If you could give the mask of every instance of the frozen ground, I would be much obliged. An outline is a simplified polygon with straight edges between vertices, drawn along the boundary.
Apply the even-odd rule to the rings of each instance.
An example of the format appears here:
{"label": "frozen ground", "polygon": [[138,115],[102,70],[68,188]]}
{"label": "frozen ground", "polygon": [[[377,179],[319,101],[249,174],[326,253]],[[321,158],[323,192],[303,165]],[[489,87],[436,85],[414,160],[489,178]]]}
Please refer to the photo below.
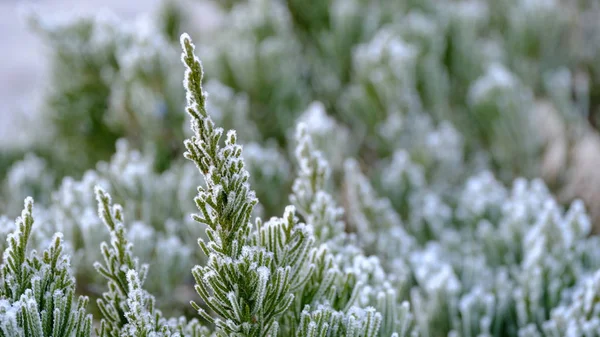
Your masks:
{"label": "frozen ground", "polygon": [[[23,1],[17,0],[0,0],[0,148],[13,146],[22,142],[27,137],[26,118],[32,114],[36,90],[42,88],[46,64],[44,60],[45,51],[43,43],[26,28],[19,14],[19,8]],[[111,10],[122,17],[133,17],[141,13],[153,10],[160,0],[38,0],[28,2],[48,13],[56,12],[71,11],[86,13],[97,11],[104,8]]]}

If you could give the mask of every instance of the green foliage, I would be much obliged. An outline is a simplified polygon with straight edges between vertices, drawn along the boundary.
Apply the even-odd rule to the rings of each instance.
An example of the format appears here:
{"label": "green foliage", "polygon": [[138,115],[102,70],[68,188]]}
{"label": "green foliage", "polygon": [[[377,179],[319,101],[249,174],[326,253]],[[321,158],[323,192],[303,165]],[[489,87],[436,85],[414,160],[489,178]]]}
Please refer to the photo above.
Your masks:
{"label": "green foliage", "polygon": [[[228,132],[224,148],[219,145],[223,130],[215,127],[205,109],[205,95],[201,87],[203,73],[200,63],[193,53],[194,46],[185,34],[181,39],[184,52],[182,59],[187,67],[185,79],[188,101],[187,109],[191,116],[194,136],[186,142],[186,157],[194,162],[205,178],[206,188],[200,187],[196,202],[201,213],[195,216],[195,220],[207,226],[206,234],[210,241],[198,241],[209,261],[206,266],[197,266],[192,270],[197,283],[196,290],[212,311],[219,315],[215,320],[196,304],[193,305],[206,319],[215,324],[218,335],[261,336],[268,334],[277,334],[278,327],[277,320],[289,307],[294,297],[290,290],[291,280],[295,279],[303,261],[299,258],[308,245],[306,234],[299,228],[295,228],[293,211],[287,211],[287,226],[268,227],[251,243],[249,219],[257,200],[247,184],[249,174],[244,168],[241,146],[237,145],[235,132]],[[264,246],[268,242],[272,242],[271,246]],[[289,264],[294,261],[301,265]]]}
{"label": "green foliage", "polygon": [[96,263],[94,268],[106,279],[108,286],[108,291],[104,292],[101,299],[98,299],[98,304],[102,317],[97,335],[101,337],[136,336],[180,336],[183,332],[187,336],[203,336],[208,332],[195,320],[188,323],[183,319],[168,321],[155,306],[155,298],[142,288],[147,275],[148,264],[140,264],[138,258],[133,255],[131,242],[127,241],[122,210],[120,205],[112,205],[110,196],[100,188],[96,188],[99,216],[108,229],[111,236],[110,245],[103,241],[101,247],[104,263]]}
{"label": "green foliage", "polygon": [[[585,23],[562,12],[579,11],[587,5],[542,1],[392,1],[330,0],[309,6],[298,0],[253,0],[222,2],[215,29],[203,29],[198,50],[206,66],[208,82],[187,33],[180,38],[186,72],[182,91],[174,46],[181,29],[193,28],[186,6],[172,0],[162,4],[157,22],[137,20],[127,23],[102,15],[55,21],[35,15],[32,24],[51,46],[51,90],[45,93],[40,121],[52,126],[51,138],[38,141],[36,155],[2,154],[2,212],[13,212],[22,196],[33,195],[38,201],[35,230],[30,198],[14,232],[7,217],[0,217],[1,250],[5,252],[0,273],[0,336],[81,336],[93,333],[86,296],[75,301],[76,291],[97,301],[95,333],[100,336],[367,336],[371,337],[458,336],[595,336],[600,325],[597,307],[600,255],[583,205],[576,201],[565,211],[541,181],[514,180],[510,189],[502,182],[539,174],[541,144],[534,114],[542,101],[569,117],[571,128],[582,123],[573,111],[589,111],[595,81],[570,81],[571,76],[595,76],[595,44],[573,49],[587,39],[570,39]],[[174,158],[187,134],[185,160]],[[189,120],[192,132],[181,127]]]}
{"label": "green foliage", "polygon": [[[158,170],[166,169],[179,146],[179,141],[183,136],[181,127],[185,116],[181,111],[182,92],[175,90],[178,79],[172,71],[176,55],[174,48],[160,31],[148,22],[139,20],[130,27],[124,25],[115,17],[107,13],[63,19],[57,23],[36,13],[29,17],[30,24],[51,48],[51,81],[56,84],[45,94],[43,120],[52,126],[52,133],[48,143],[39,145],[42,151],[55,162],[54,168],[59,174],[77,176],[100,160],[107,160],[114,151],[114,144],[118,138],[126,137],[138,148],[144,148],[156,156],[155,165]],[[75,162],[69,161],[73,156],[81,159]],[[164,28],[171,31],[178,28]],[[52,142],[52,148],[46,148]]]}
{"label": "green foliage", "polygon": [[41,256],[34,251],[28,252],[28,243],[34,226],[33,209],[33,200],[29,198],[25,200],[25,207],[21,215],[16,221],[16,228],[7,238],[8,245],[3,253],[3,262],[0,266],[0,336],[5,337],[30,336],[39,337],[50,336],[79,337],[90,336],[92,325],[92,317],[86,313],[86,309],[88,301],[87,297],[80,297],[75,302],[75,280],[71,274],[68,255],[63,254],[62,235],[55,235],[50,246],[44,251]]}
{"label": "green foliage", "polygon": [[[186,143],[186,157],[194,162],[205,178],[206,187],[199,187],[199,193],[195,200],[200,213],[194,216],[195,220],[206,225],[207,241],[199,239],[200,246],[208,258],[206,266],[196,266],[192,271],[197,283],[196,290],[216,318],[192,301],[200,315],[216,326],[216,336],[261,336],[277,334],[303,336],[377,336],[382,317],[372,308],[363,309],[352,306],[361,288],[354,273],[340,270],[334,263],[335,256],[327,251],[326,245],[318,245],[312,231],[313,226],[329,226],[327,216],[337,217],[328,208],[332,202],[323,190],[328,167],[318,154],[313,154],[311,141],[300,127],[300,144],[296,152],[301,164],[301,175],[294,185],[295,201],[301,208],[307,224],[299,223],[293,206],[287,207],[283,218],[274,218],[264,223],[258,218],[254,228],[249,221],[252,209],[258,202],[248,184],[249,175],[244,166],[241,146],[236,144],[235,131],[229,131],[223,145],[219,144],[224,130],[215,127],[205,105],[205,95],[201,86],[203,74],[201,64],[193,53],[194,48],[188,35],[183,35],[181,40],[184,51],[182,59],[187,68],[184,82],[187,91],[188,107],[194,134]],[[325,241],[327,236],[343,236],[343,224],[338,221],[335,228],[321,231],[320,239]]]}

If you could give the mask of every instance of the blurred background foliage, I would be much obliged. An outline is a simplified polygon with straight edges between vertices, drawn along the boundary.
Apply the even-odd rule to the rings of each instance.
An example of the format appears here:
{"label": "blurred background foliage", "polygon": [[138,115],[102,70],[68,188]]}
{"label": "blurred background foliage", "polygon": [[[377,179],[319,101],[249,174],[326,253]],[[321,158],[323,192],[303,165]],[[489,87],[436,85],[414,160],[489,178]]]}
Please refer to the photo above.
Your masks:
{"label": "blurred background foliage", "polygon": [[[171,268],[172,281],[148,286],[157,296],[165,295],[172,284],[188,278],[193,253],[178,242],[195,241],[202,231],[188,224],[198,178],[194,168],[182,159],[183,141],[188,131],[178,41],[184,30],[194,37],[205,70],[209,109],[217,124],[237,131],[260,203],[256,214],[267,217],[281,213],[290,192],[293,168],[293,126],[301,119],[336,173],[344,172],[344,159],[352,156],[380,194],[387,197],[402,218],[415,217],[414,210],[443,201],[453,208],[458,202],[453,195],[468,177],[489,169],[505,184],[518,177],[541,177],[564,204],[582,197],[600,229],[600,142],[596,128],[600,125],[600,5],[594,1],[523,0],[465,1],[413,0],[316,0],[309,6],[302,0],[215,1],[206,4],[210,23],[189,15],[193,2],[165,0],[153,15],[125,21],[109,13],[72,15],[31,12],[27,16],[28,24],[49,48],[50,71],[29,129],[31,145],[25,148],[0,147],[0,213],[17,216],[24,197],[32,195],[41,206],[42,222],[53,223],[71,239],[77,266],[90,266],[97,256],[86,252],[97,247],[106,234],[87,238],[78,221],[96,208],[90,188],[97,183],[104,185],[135,223],[138,255],[152,260],[162,256],[163,265],[152,270]],[[333,188],[344,205],[350,197],[341,175],[333,175]],[[430,194],[408,199],[409,192],[427,184]],[[429,230],[421,232],[423,242],[435,236],[436,223],[428,222]],[[82,291],[94,293],[94,280],[89,280]],[[89,269],[76,268],[81,277],[89,277]],[[175,253],[177,264],[163,256]],[[84,226],[103,229],[98,221]]]}

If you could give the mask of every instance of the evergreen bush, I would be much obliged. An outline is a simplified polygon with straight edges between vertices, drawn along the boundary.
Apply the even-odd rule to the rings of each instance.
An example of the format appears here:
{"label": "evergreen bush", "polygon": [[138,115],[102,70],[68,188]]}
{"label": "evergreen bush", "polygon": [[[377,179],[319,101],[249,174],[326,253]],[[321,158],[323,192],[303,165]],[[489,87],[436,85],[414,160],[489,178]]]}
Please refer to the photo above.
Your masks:
{"label": "evergreen bush", "polygon": [[[187,33],[180,36],[185,88],[181,90],[175,38],[182,28],[195,29],[181,4],[168,1],[154,18],[126,23],[106,14],[52,19],[35,13],[29,21],[51,46],[51,89],[45,93],[39,120],[53,128],[48,139],[41,139],[26,156],[7,152],[1,192],[0,215],[0,337],[25,336],[324,336],[464,337],[477,336],[600,336],[600,243],[582,201],[563,204],[539,177],[546,145],[538,127],[540,106],[549,106],[567,126],[569,141],[575,140],[585,121],[579,111],[591,115],[596,86],[594,57],[600,49],[587,44],[588,21],[578,21],[593,4],[540,0],[472,1],[398,1],[328,0],[310,5],[294,0],[225,1],[216,11],[216,25],[194,33],[200,42],[197,51]],[[38,199],[35,209],[31,197],[14,224],[10,222],[25,195]],[[580,75],[588,81],[570,81]]]}

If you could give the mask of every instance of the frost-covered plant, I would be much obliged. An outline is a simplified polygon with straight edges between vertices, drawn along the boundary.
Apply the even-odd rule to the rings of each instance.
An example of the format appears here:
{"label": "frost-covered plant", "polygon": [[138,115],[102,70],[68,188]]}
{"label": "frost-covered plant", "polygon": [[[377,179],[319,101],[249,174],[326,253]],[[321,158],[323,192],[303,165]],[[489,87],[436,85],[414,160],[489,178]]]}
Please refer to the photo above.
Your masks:
{"label": "frost-covered plant", "polygon": [[[248,93],[249,106],[265,106],[275,113],[268,120],[252,117],[264,138],[279,132],[271,120],[292,120],[303,107],[298,107],[289,115],[291,105],[272,104],[274,99],[261,99],[260,95],[279,97],[287,94],[290,85],[299,88],[298,93],[309,96],[301,102],[321,101],[329,113],[352,127],[353,134],[362,142],[362,156],[370,162],[369,154],[377,150],[385,158],[398,147],[411,147],[411,142],[382,144],[376,140],[386,134],[395,135],[392,125],[416,125],[429,117],[433,129],[449,122],[460,132],[469,158],[480,149],[486,150],[495,168],[506,182],[518,175],[532,176],[539,170],[540,142],[534,123],[531,100],[551,96],[544,86],[546,76],[566,66],[573,74],[577,64],[588,64],[576,51],[589,48],[568,48],[572,44],[587,40],[578,27],[576,16],[565,15],[581,11],[590,6],[553,1],[519,1],[492,3],[476,0],[454,2],[448,1],[325,1],[306,9],[299,1],[242,1],[223,8],[222,22],[204,34],[203,58],[208,65],[210,80],[217,79],[240,94]],[[269,82],[260,81],[260,76],[245,76],[256,69],[269,69],[254,57],[257,48],[272,40],[283,41],[268,65],[278,63],[279,69],[274,76],[291,73],[283,85],[280,78]],[[514,90],[474,90],[481,87],[501,88],[509,77]],[[300,46],[300,54],[286,55],[284,45]],[[431,130],[414,132],[425,137]],[[496,69],[502,69],[505,76],[498,77]],[[582,95],[577,100],[586,101],[590,96]],[[242,77],[253,81],[231,80]],[[581,39],[567,39],[574,34]],[[415,138],[402,133],[407,140]]]}
{"label": "frost-covered plant", "polygon": [[[448,179],[445,172],[439,174],[441,181],[459,181],[475,171],[473,162],[491,161],[493,169],[506,183],[517,175],[533,176],[539,171],[541,144],[532,120],[534,101],[551,97],[554,104],[589,112],[593,91],[595,67],[592,61],[596,52],[587,33],[593,6],[541,0],[489,3],[480,0],[460,1],[325,1],[306,10],[300,2],[272,0],[229,1],[211,15],[216,27],[196,27],[183,19],[184,5],[170,0],[162,4],[158,21],[138,20],[123,22],[112,16],[64,16],[54,20],[41,15],[33,16],[34,27],[51,47],[52,83],[40,110],[53,117],[54,140],[39,143],[53,144],[52,149],[37,149],[58,183],[66,173],[78,176],[100,159],[108,160],[117,138],[127,137],[131,146],[155,158],[153,165],[161,171],[170,165],[180,146],[184,116],[181,112],[182,89],[178,83],[173,47],[174,35],[184,24],[202,30],[202,58],[208,66],[208,91],[213,94],[207,100],[217,124],[238,130],[240,141],[255,142],[273,155],[272,137],[282,146],[281,153],[293,147],[293,125],[303,111],[324,110],[337,125],[338,141],[328,143],[332,148],[345,138],[343,130],[350,125],[351,139],[330,163],[336,172],[342,167],[343,155],[360,154],[358,159],[368,163],[369,171],[390,162],[396,150],[408,149],[412,161],[422,165],[426,172],[450,168],[465,175]],[[588,80],[568,82],[562,90],[562,103],[554,101],[556,93],[546,86],[548,77],[559,70],[569,76]],[[265,202],[266,214],[275,215],[282,204],[268,203],[261,184],[255,184],[257,193]],[[277,179],[276,188],[286,191],[290,179]],[[68,163],[71,154],[84,154],[75,163]],[[575,101],[569,96],[572,90],[578,92]],[[310,123],[308,112],[299,118]],[[318,110],[308,103],[322,102]]]}
{"label": "frost-covered plant", "polygon": [[[177,85],[179,79],[173,72],[176,50],[149,18],[136,20],[132,23],[125,23],[109,13],[88,16],[64,15],[50,19],[36,12],[28,17],[32,27],[50,45],[52,53],[51,89],[45,96],[45,103],[41,108],[44,112],[44,121],[52,126],[52,148],[46,148],[41,143],[42,151],[52,157],[59,174],[78,174],[91,167],[99,160],[106,160],[112,154],[115,140],[125,136],[138,148],[143,148],[156,153],[156,166],[163,169],[169,165],[169,160],[180,145],[174,140],[182,138],[181,126],[186,116],[181,112],[183,96]],[[77,163],[59,165],[73,156],[81,158]]]}
{"label": "frost-covered plant", "polygon": [[[357,141],[351,137],[350,130],[346,127],[327,114],[323,103],[317,101],[310,104],[302,115],[297,120],[297,125],[303,124],[305,133],[309,134],[316,148],[313,150],[318,150],[323,153],[330,165],[334,170],[340,170],[346,157],[354,155],[357,147],[355,143]],[[297,140],[302,137],[295,135]]]}
{"label": "frost-covered plant", "polygon": [[558,307],[552,311],[550,321],[544,323],[542,328],[544,333],[549,336],[580,336],[584,335],[591,336],[599,336],[600,321],[597,316],[598,312],[598,306],[600,278],[599,272],[595,272],[594,274],[587,277],[581,281],[574,290],[569,304]]}
{"label": "frost-covered plant", "polygon": [[[69,256],[63,253],[62,234],[54,235],[51,246],[40,255],[34,250],[28,253],[28,245],[33,227],[33,200],[28,198],[21,216],[16,221],[17,229],[6,237],[8,245],[3,254],[3,261],[0,267],[0,336],[6,337],[29,336],[52,336],[79,337],[92,336],[92,315],[86,312],[88,297],[82,296],[75,303],[75,279],[71,275]],[[109,195],[97,186],[96,191],[99,217],[110,233],[110,244],[103,242],[100,246],[104,263],[96,262],[94,267],[106,280],[109,289],[98,300],[98,305],[102,318],[96,330],[96,336],[187,336],[194,337],[207,336],[210,332],[196,320],[187,321],[184,317],[168,319],[155,307],[155,298],[143,288],[149,265],[140,263],[138,258],[134,256],[132,243],[126,238],[127,234],[123,224],[123,212],[120,205],[113,205]]]}
{"label": "frost-covered plant", "polygon": [[[286,258],[288,249],[284,245],[295,237],[301,244],[289,255],[293,256],[301,252],[307,237],[300,231],[292,232],[292,226],[286,231],[275,230],[270,234],[280,242],[273,249],[282,249],[281,257],[259,245],[252,245],[250,241],[250,217],[253,208],[258,201],[247,183],[249,175],[244,166],[241,146],[237,145],[235,131],[230,131],[227,135],[224,148],[219,143],[224,129],[215,127],[206,110],[205,95],[201,87],[203,72],[200,63],[193,54],[194,48],[189,38],[184,35],[181,40],[184,51],[182,59],[187,68],[185,79],[188,103],[187,109],[191,116],[194,135],[185,144],[187,149],[186,157],[194,162],[205,178],[206,188],[200,187],[196,200],[200,213],[194,216],[195,220],[206,225],[208,241],[199,241],[201,247],[208,258],[207,265],[194,267],[193,273],[197,283],[196,290],[212,311],[219,315],[215,319],[198,305],[193,305],[204,318],[215,325],[218,333],[225,335],[258,336],[278,333],[277,319],[287,310],[293,299],[290,289],[291,274],[292,270]],[[287,220],[293,222],[294,215],[291,211]]]}
{"label": "frost-covered plant", "polygon": [[[524,138],[528,136],[526,131],[533,128],[531,115],[532,105],[531,95],[515,76],[502,66],[498,64],[490,64],[486,70],[485,74],[476,80],[471,86],[468,93],[468,106],[470,110],[469,117],[476,122],[472,124],[484,126],[472,131],[479,133],[478,140],[487,145],[494,154],[495,165],[512,160],[516,175],[524,175],[536,162],[531,162],[539,148],[538,141]],[[509,141],[515,144],[509,145]],[[501,147],[495,148],[496,144]],[[522,127],[523,131],[519,131]]]}
{"label": "frost-covered plant", "polygon": [[[199,49],[207,63],[209,82],[204,87],[202,68],[187,34],[181,40],[186,71],[187,110],[192,127],[185,145],[187,161],[168,159],[168,165],[157,164],[156,142],[164,146],[159,130],[168,130],[169,140],[184,138],[180,121],[160,125],[147,111],[170,90],[183,97],[172,85],[172,29],[151,27],[147,36],[127,25],[108,28],[107,48],[69,49],[70,40],[88,45],[68,24],[57,41],[73,59],[95,50],[90,71],[105,91],[70,97],[81,104],[98,93],[109,108],[100,123],[115,132],[105,135],[107,149],[114,146],[116,137],[128,137],[116,143],[116,154],[80,178],[65,178],[51,199],[44,192],[63,173],[36,178],[31,172],[47,173],[32,156],[12,168],[4,196],[39,189],[50,203],[36,209],[36,220],[44,225],[30,234],[30,247],[44,248],[54,231],[64,232],[64,250],[71,255],[80,293],[100,298],[99,335],[212,336],[579,336],[597,331],[596,291],[600,258],[583,205],[575,201],[566,212],[540,180],[516,179],[508,189],[502,181],[536,173],[539,144],[530,111],[543,99],[565,111],[581,105],[570,98],[570,71],[556,65],[576,64],[550,51],[570,27],[562,21],[550,28],[542,18],[564,19],[559,2],[522,0],[488,3],[477,0],[450,2],[422,1],[325,1],[309,8],[297,1],[261,0],[245,2],[228,1],[223,8],[223,23]],[[100,220],[96,215],[97,202],[91,190],[98,184],[124,206],[112,206],[107,193],[98,190]],[[170,320],[160,312],[183,312],[189,316]],[[190,312],[181,309],[181,298],[193,302]],[[66,141],[77,153],[86,153],[76,141]],[[86,118],[65,105],[56,110]],[[89,268],[99,259],[100,276]],[[529,74],[528,63],[543,74]],[[208,324],[205,328],[192,318],[198,316]],[[201,299],[187,292],[193,286]],[[162,83],[148,86],[149,77]],[[193,221],[185,218],[195,208]],[[101,27],[88,21],[83,27]],[[9,223],[0,217],[0,227]]]}
{"label": "frost-covered plant", "polygon": [[167,320],[155,306],[155,298],[143,288],[149,268],[147,264],[142,264],[132,251],[133,244],[127,240],[122,209],[120,205],[113,205],[110,197],[103,189],[97,188],[96,193],[99,217],[110,232],[110,245],[106,242],[102,242],[101,249],[104,263],[96,262],[94,266],[98,272],[107,280],[108,290],[103,293],[102,298],[98,299],[98,304],[102,317],[97,333],[99,337],[138,336],[202,336],[208,333],[195,319],[187,323],[185,318]]}
{"label": "frost-covered plant", "polygon": [[[200,51],[204,60],[210,64],[208,77],[217,77],[221,83],[247,95],[249,99],[249,114],[255,122],[263,139],[274,138],[281,142],[285,140],[287,130],[292,127],[295,119],[305,106],[308,90],[306,83],[302,79],[306,67],[301,61],[302,47],[294,37],[289,15],[283,3],[266,0],[253,0],[236,4],[221,22],[227,25],[227,29],[221,30],[222,34],[218,39],[210,38],[211,43]],[[276,86],[277,90],[264,90]]]}
{"label": "frost-covered plant", "polygon": [[[353,141],[345,152],[356,153],[370,165],[380,160],[386,161],[398,147],[409,148],[428,138],[433,145],[437,136],[449,136],[443,130],[459,130],[465,159],[480,158],[481,150],[487,150],[494,167],[506,183],[517,175],[534,176],[539,168],[540,143],[532,119],[531,101],[554,96],[546,86],[546,79],[558,70],[584,80],[568,84],[565,92],[576,91],[576,105],[583,113],[591,112],[595,87],[595,75],[593,29],[594,7],[584,2],[570,3],[542,0],[524,0],[490,3],[481,0],[459,1],[325,1],[306,10],[299,1],[259,0],[255,1],[229,1],[211,15],[216,27],[198,27],[202,32],[202,57],[208,65],[209,88],[216,102],[215,120],[225,126],[231,121],[241,140],[251,139],[261,145],[270,138],[276,138],[285,150],[295,120],[311,101],[320,101],[330,116],[352,127]],[[55,139],[52,150],[41,151],[52,171],[58,171],[58,182],[65,173],[80,174],[100,159],[108,159],[117,138],[126,136],[134,148],[145,148],[156,155],[155,166],[161,170],[168,167],[180,144],[184,114],[180,114],[182,93],[177,79],[173,54],[174,32],[185,25],[183,5],[170,0],[163,3],[157,22],[138,20],[125,23],[107,15],[51,19],[34,15],[34,25],[51,47],[53,70],[49,94],[42,109],[54,117]],[[90,159],[77,161],[77,168],[66,160],[74,153],[86,153]],[[423,130],[415,130],[416,137],[409,132],[413,125],[428,126]],[[517,88],[505,90],[506,78]],[[397,134],[402,134],[403,142],[396,143]],[[70,127],[70,122],[81,126],[82,130]],[[96,151],[89,151],[92,142]],[[338,163],[331,161],[337,171]]]}
{"label": "frost-covered plant", "polygon": [[21,215],[16,221],[16,228],[7,238],[7,246],[3,253],[3,259],[0,268],[0,336],[4,337],[31,336],[39,337],[50,336],[79,337],[90,336],[92,327],[92,318],[86,311],[88,297],[80,297],[75,301],[75,280],[71,274],[69,258],[63,251],[62,235],[57,234],[53,237],[51,245],[40,254],[35,251],[28,251],[28,243],[33,230],[34,221],[33,214],[33,200],[29,197],[25,202],[25,207]]}
{"label": "frost-covered plant", "polygon": [[[194,162],[205,178],[206,187],[200,187],[196,202],[200,213],[193,216],[195,220],[207,226],[206,233],[208,240],[199,240],[200,246],[208,258],[205,266],[195,266],[192,272],[196,280],[196,290],[215,316],[211,315],[197,304],[192,303],[201,316],[216,326],[216,335],[243,336],[278,335],[279,331],[287,335],[312,336],[338,335],[373,336],[377,335],[381,317],[373,308],[350,307],[357,284],[351,281],[354,277],[334,267],[332,258],[323,248],[316,249],[311,225],[299,223],[293,207],[287,207],[283,218],[273,218],[264,224],[258,218],[255,227],[250,222],[251,211],[258,201],[248,184],[249,175],[245,168],[241,146],[237,144],[235,131],[229,131],[223,146],[220,141],[224,129],[216,127],[206,110],[205,95],[201,86],[203,72],[199,61],[193,53],[194,47],[186,34],[181,40],[184,51],[182,59],[186,67],[185,84],[194,135],[186,143],[186,157]],[[303,308],[302,321],[298,321],[298,312],[291,307]],[[324,304],[311,312],[311,305]]]}
{"label": "frost-covered plant", "polygon": [[71,178],[65,178],[58,190],[52,193],[52,202],[48,208],[36,207],[36,217],[41,226],[32,235],[31,246],[40,250],[46,246],[48,238],[55,232],[62,232],[66,241],[65,248],[71,256],[71,261],[82,291],[87,294],[100,294],[99,289],[103,281],[94,271],[93,263],[101,258],[101,253],[98,249],[99,245],[109,237],[104,225],[97,216],[97,203],[93,193],[95,186],[101,186],[112,193],[113,197],[123,201],[124,210],[130,216],[128,222],[127,239],[134,243],[134,253],[144,261],[154,261],[149,277],[145,284],[147,289],[153,292],[162,301],[170,303],[167,312],[184,310],[187,306],[188,298],[170,295],[174,287],[191,288],[191,276],[189,272],[199,254],[195,254],[193,247],[202,231],[193,226],[187,215],[194,207],[192,199],[194,190],[185,188],[199,177],[192,164],[173,163],[169,169],[161,174],[154,172],[151,158],[129,148],[125,141],[120,141],[117,145],[118,150],[110,162],[98,164],[97,170],[90,170],[78,181]]}
{"label": "frost-covered plant", "polygon": [[40,158],[33,154],[29,153],[20,161],[13,164],[7,172],[4,178],[3,187],[0,189],[2,197],[6,202],[0,203],[0,211],[8,215],[20,206],[13,203],[17,200],[25,199],[28,196],[36,197],[41,202],[47,201],[49,192],[53,190],[54,180],[53,175],[49,172],[47,163],[44,159]]}

